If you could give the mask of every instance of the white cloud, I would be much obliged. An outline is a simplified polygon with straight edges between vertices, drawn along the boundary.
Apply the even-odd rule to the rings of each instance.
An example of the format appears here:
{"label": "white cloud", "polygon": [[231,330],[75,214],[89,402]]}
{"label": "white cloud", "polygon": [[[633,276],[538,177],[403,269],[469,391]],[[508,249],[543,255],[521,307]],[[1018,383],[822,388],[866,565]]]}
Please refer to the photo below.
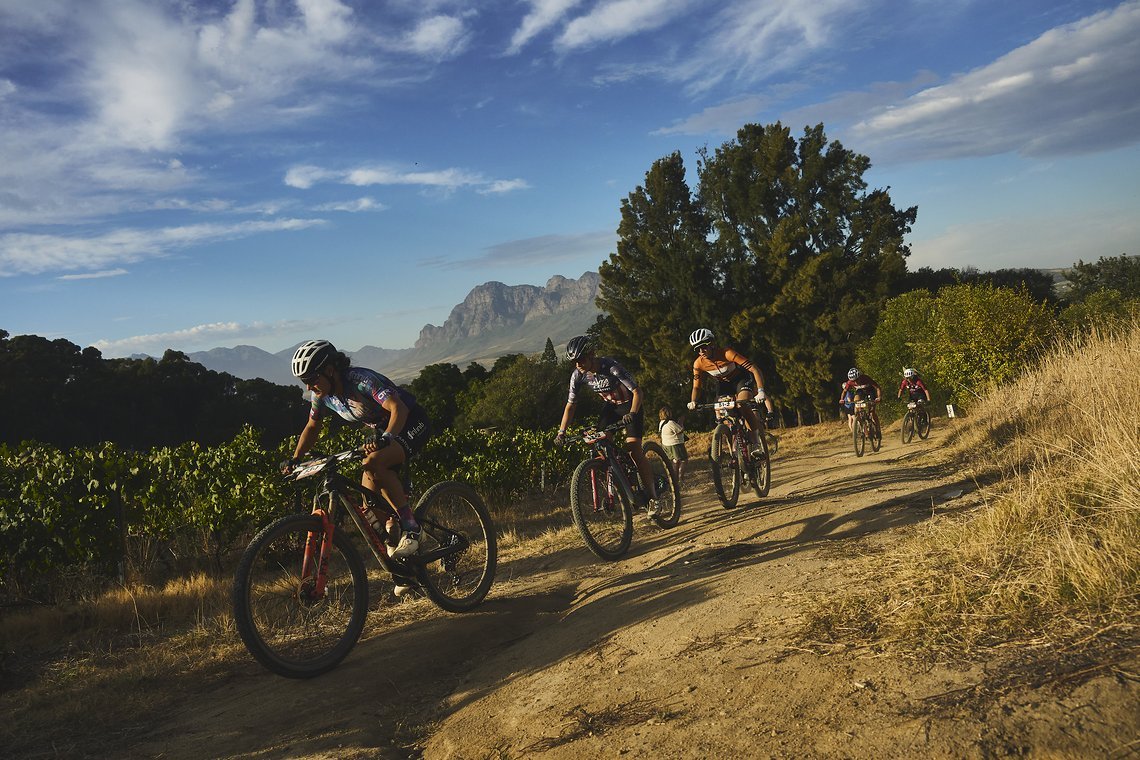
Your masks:
{"label": "white cloud", "polygon": [[992,63],[919,92],[903,101],[877,110],[854,125],[851,132],[862,148],[870,149],[878,157],[900,159],[930,159],[981,156],[1013,151],[1030,156],[1055,156],[1121,147],[1140,140],[1140,89],[1137,85],[1137,73],[1140,69],[1140,2],[1133,0],[1115,8],[1051,30]]}
{"label": "white cloud", "polygon": [[450,16],[434,16],[420,21],[404,38],[404,49],[426,58],[443,59],[454,57],[462,52],[467,46],[470,36],[463,21],[459,18]]}
{"label": "white cloud", "polygon": [[0,236],[0,276],[31,275],[49,272],[98,271],[110,266],[134,263],[148,259],[165,256],[174,251],[192,246],[242,238],[257,234],[299,230],[322,224],[324,220],[308,219],[281,219],[269,221],[252,221],[229,225],[203,224],[155,229],[121,229],[86,238],[44,234],[11,233]]}
{"label": "white cloud", "polygon": [[362,197],[355,200],[322,204],[315,207],[314,210],[319,211],[338,211],[351,213],[369,211],[381,211],[388,208],[383,204],[370,197]]}
{"label": "white cloud", "polygon": [[689,3],[682,0],[603,0],[588,13],[569,22],[553,44],[556,50],[563,52],[590,47],[600,43],[613,41],[660,28],[686,11]]}
{"label": "white cloud", "polygon": [[526,15],[513,35],[507,52],[510,56],[517,53],[534,37],[559,23],[573,8],[579,4],[581,0],[528,0],[531,9]]}
{"label": "white cloud", "polygon": [[128,270],[120,268],[116,269],[106,270],[81,274],[63,275],[57,278],[65,281],[91,279],[100,279],[120,276],[128,274]]}
{"label": "white cloud", "polygon": [[329,182],[357,186],[390,185],[411,185],[452,191],[469,186],[482,193],[499,193],[530,187],[523,179],[500,180],[488,179],[481,174],[458,168],[450,168],[430,171],[422,170],[407,170],[389,166],[365,166],[344,170],[330,170],[309,165],[289,168],[284,180],[287,185],[300,189],[307,189],[318,183]]}
{"label": "white cloud", "polygon": [[734,133],[742,124],[758,122],[763,109],[769,104],[770,99],[764,96],[754,95],[731,100],[705,109],[699,113],[679,121],[669,127],[662,128],[652,131],[653,135],[685,134]]}
{"label": "white cloud", "polygon": [[438,257],[419,260],[420,266],[439,269],[482,269],[488,267],[515,266],[519,264],[530,264],[538,260],[549,262],[581,259],[585,258],[595,261],[603,260],[616,247],[616,233],[612,231],[595,231],[578,234],[555,234],[509,241],[486,248],[484,254],[475,258],[458,260]]}

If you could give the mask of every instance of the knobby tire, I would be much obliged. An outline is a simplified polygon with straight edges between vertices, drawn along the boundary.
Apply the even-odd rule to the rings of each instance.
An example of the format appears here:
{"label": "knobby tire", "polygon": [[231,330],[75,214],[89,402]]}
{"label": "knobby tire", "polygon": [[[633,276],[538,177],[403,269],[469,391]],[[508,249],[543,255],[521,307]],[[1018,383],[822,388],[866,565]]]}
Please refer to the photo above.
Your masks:
{"label": "knobby tire", "polygon": [[856,416],[853,425],[853,441],[855,453],[858,458],[864,455],[866,441],[865,432],[865,422],[860,416]]}
{"label": "knobby tire", "polygon": [[656,524],[664,529],[678,525],[681,512],[681,497],[670,460],[662,447],[654,441],[643,443],[644,452],[649,463],[658,497],[658,513],[653,519]]}
{"label": "knobby tire", "polygon": [[770,463],[771,453],[765,438],[765,434],[762,430],[758,437],[761,454],[759,458],[754,456],[748,456],[748,465],[753,489],[757,498],[763,498],[767,496],[770,490],[771,480]]}
{"label": "knobby tire", "polygon": [[610,483],[609,462],[597,459],[586,459],[578,465],[571,478],[570,506],[574,523],[590,551],[600,558],[609,561],[620,559],[630,549],[633,527],[631,506],[616,481]]}
{"label": "knobby tire", "polygon": [[310,678],[332,670],[352,649],[361,635],[368,611],[367,576],[363,562],[347,534],[338,529],[334,534],[331,555],[328,560],[325,593],[320,599],[307,594],[313,580],[301,578],[304,550],[310,533],[322,533],[322,521],[314,515],[289,515],[272,523],[257,534],[242,555],[236,570],[232,594],[233,610],[236,627],[245,645],[253,657],[272,672],[289,678]]}
{"label": "knobby tire", "polygon": [[909,411],[903,416],[901,431],[902,442],[907,445],[912,439],[915,432],[915,412]]}
{"label": "knobby tire", "polygon": [[924,408],[921,413],[918,415],[917,432],[920,438],[924,440],[930,435],[931,422],[929,414]]}
{"label": "knobby tire", "polygon": [[710,448],[710,463],[714,485],[718,498],[725,509],[731,509],[736,506],[739,495],[741,476],[733,450],[733,435],[728,424],[720,422],[714,430]]}
{"label": "knobby tire", "polygon": [[434,484],[422,495],[414,511],[420,527],[420,546],[418,556],[423,559],[456,546],[465,547],[435,560],[417,566],[417,577],[428,597],[439,607],[450,612],[465,612],[479,605],[485,598],[494,580],[497,560],[497,548],[495,528],[488,511],[479,495],[468,485],[453,480]]}

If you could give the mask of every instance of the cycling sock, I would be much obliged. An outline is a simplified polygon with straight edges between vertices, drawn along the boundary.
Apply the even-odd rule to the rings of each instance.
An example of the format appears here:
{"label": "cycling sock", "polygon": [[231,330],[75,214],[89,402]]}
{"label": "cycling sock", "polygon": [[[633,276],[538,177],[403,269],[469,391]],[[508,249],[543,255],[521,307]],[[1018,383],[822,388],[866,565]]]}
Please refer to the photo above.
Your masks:
{"label": "cycling sock", "polygon": [[417,522],[411,510],[410,505],[405,505],[398,510],[402,529],[406,531],[417,531],[419,527]]}

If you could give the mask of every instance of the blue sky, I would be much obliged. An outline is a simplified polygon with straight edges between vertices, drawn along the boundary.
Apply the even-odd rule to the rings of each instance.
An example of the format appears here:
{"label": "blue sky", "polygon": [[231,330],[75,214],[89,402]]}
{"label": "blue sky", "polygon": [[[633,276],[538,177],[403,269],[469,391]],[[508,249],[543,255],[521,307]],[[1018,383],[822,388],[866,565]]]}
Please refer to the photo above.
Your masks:
{"label": "blue sky", "polygon": [[344,348],[411,346],[424,323],[441,324],[472,287],[488,280],[542,285],[554,274],[577,277],[614,251],[621,199],[641,183],[654,160],[680,150],[695,186],[698,149],[722,145],[742,124],[782,121],[795,130],[823,121],[829,137],[871,157],[870,185],[890,188],[897,207],[919,206],[909,266],[1054,267],[1140,249],[1140,0],[1121,3],[1049,0],[517,0],[0,0],[0,328],[97,346],[108,357],[250,344],[275,352],[312,336],[329,338]]}

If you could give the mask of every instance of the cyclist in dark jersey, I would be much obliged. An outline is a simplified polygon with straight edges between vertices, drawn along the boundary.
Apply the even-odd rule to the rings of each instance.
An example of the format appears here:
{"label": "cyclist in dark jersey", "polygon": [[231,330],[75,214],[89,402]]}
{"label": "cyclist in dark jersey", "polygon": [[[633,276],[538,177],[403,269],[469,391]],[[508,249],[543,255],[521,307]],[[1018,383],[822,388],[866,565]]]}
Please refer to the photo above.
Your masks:
{"label": "cyclist in dark jersey", "polygon": [[396,469],[420,450],[431,434],[429,419],[413,396],[384,376],[370,369],[351,366],[348,357],[326,340],[313,340],[302,343],[292,359],[292,373],[304,382],[313,395],[309,419],[300,435],[293,457],[284,467],[289,471],[316,442],[321,432],[325,410],[330,409],[345,420],[374,428],[375,434],[364,446],[362,485],[381,493],[399,513],[401,534],[392,554],[397,557],[411,556],[418,550],[419,528],[411,509],[408,496]]}
{"label": "cyclist in dark jersey", "polygon": [[574,416],[578,389],[583,384],[587,385],[606,402],[599,418],[598,427],[606,427],[622,420],[626,427],[626,440],[630,453],[636,464],[642,481],[651,492],[639,496],[648,501],[637,506],[648,506],[649,516],[656,514],[658,497],[650,466],[642,446],[644,431],[643,399],[642,392],[631,375],[612,358],[596,356],[587,336],[578,336],[569,341],[566,348],[566,357],[576,364],[570,379],[568,398],[556,438],[557,443],[563,442],[567,428]]}

